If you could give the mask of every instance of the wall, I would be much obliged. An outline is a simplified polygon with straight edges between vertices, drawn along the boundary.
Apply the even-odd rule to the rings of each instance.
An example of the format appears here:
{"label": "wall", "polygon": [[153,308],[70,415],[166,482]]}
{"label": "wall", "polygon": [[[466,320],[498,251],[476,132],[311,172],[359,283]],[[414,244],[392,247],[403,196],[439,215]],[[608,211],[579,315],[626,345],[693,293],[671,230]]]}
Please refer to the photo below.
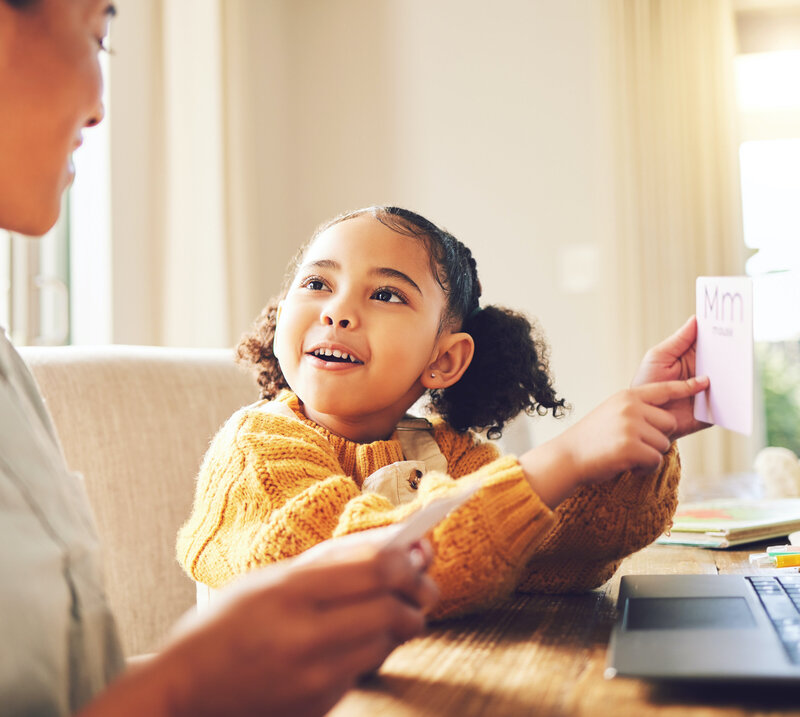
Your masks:
{"label": "wall", "polygon": [[[265,217],[265,223],[285,223],[272,236],[276,257],[289,258],[286,240],[296,247],[319,223],[345,209],[376,203],[395,203],[418,211],[448,228],[471,247],[477,259],[486,301],[519,308],[538,318],[552,346],[552,364],[559,389],[580,415],[627,380],[615,367],[613,350],[604,339],[609,313],[608,283],[614,275],[600,266],[612,227],[608,113],[603,86],[604,31],[598,4],[585,0],[553,2],[506,1],[499,3],[411,0],[393,2],[293,0],[288,17],[287,101],[278,109],[289,117],[284,172],[286,206],[279,216]],[[275,110],[274,98],[261,96],[258,117],[268,123]],[[255,66],[269,66],[269,45],[253,45]],[[545,420],[536,430],[538,439],[562,429]],[[274,168],[266,161],[261,168],[262,184],[275,177]]]}
{"label": "wall", "polygon": [[[556,386],[580,415],[626,381],[636,362],[618,367],[614,348],[605,338],[612,316],[609,287],[614,269],[603,265],[613,221],[609,158],[609,114],[604,86],[605,32],[599,3],[588,0],[472,2],[449,0],[224,0],[222,29],[227,47],[224,88],[227,102],[238,111],[226,113],[226,189],[231,262],[228,270],[234,296],[230,311],[230,341],[246,328],[266,299],[278,290],[286,262],[318,223],[345,209],[376,203],[403,204],[443,224],[471,247],[477,259],[486,301],[509,305],[537,316],[551,344]],[[120,253],[142,241],[139,264],[127,257],[127,265],[141,267],[143,252],[158,257],[157,232],[147,235],[146,213],[131,211],[137,198],[157,212],[158,192],[140,176],[130,137],[145,130],[148,122],[135,111],[127,122],[116,112],[113,130],[126,166],[115,190],[115,245]],[[133,305],[118,313],[117,342],[160,341],[151,305],[159,292],[149,291],[141,286],[145,310],[136,317]],[[159,48],[160,37],[128,31],[146,53],[148,42]],[[562,429],[551,421],[536,427],[538,439]],[[120,28],[127,20],[127,9],[141,0],[120,0]],[[127,267],[118,280],[135,293]]]}

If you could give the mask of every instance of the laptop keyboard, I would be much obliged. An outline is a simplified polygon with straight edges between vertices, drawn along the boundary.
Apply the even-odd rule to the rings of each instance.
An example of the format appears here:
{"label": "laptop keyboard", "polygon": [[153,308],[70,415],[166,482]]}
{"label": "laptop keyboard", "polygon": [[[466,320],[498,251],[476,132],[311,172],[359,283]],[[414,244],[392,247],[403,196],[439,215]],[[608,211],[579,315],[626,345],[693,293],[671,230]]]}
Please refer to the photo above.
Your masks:
{"label": "laptop keyboard", "polygon": [[796,573],[788,576],[753,576],[748,578],[765,609],[768,616],[775,628],[793,664],[800,664],[800,574]]}

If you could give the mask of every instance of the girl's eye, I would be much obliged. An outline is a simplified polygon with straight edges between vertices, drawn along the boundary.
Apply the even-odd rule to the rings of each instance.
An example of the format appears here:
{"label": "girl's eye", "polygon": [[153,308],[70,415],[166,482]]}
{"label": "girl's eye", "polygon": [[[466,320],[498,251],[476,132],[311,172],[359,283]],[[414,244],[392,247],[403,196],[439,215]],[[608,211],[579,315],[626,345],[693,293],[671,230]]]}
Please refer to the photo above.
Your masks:
{"label": "girl's eye", "polygon": [[322,279],[316,278],[311,277],[303,281],[300,286],[311,291],[322,291],[326,289],[326,285]]}
{"label": "girl's eye", "polygon": [[387,303],[406,303],[404,297],[395,290],[384,288],[375,291],[372,297],[375,300]]}

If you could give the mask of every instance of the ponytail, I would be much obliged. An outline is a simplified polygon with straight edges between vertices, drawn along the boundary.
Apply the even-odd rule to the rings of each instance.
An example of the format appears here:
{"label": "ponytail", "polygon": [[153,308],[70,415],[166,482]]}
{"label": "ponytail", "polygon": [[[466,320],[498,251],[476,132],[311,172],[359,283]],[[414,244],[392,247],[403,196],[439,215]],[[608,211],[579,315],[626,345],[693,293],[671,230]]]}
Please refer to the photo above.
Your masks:
{"label": "ponytail", "polygon": [[506,423],[523,411],[530,415],[546,415],[550,410],[555,417],[563,416],[567,408],[564,399],[557,399],[548,370],[548,353],[546,345],[538,330],[521,314],[496,306],[488,306],[470,314],[461,328],[472,336],[475,346],[472,362],[460,380],[448,388],[431,391],[431,406],[455,429],[463,431],[468,429],[479,430],[488,429],[487,436],[491,439],[499,438]]}

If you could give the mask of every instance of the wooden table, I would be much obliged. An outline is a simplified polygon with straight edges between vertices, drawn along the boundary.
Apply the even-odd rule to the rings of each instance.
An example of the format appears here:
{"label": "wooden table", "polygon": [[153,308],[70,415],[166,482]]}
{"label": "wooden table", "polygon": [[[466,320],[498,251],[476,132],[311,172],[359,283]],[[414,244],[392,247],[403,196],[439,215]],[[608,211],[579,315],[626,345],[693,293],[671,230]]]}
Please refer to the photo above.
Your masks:
{"label": "wooden table", "polygon": [[492,717],[528,715],[565,717],[607,715],[630,717],[672,716],[725,717],[748,715],[800,715],[800,687],[784,690],[702,686],[693,689],[659,686],[632,679],[605,680],[606,648],[613,623],[620,576],[626,574],[749,573],[748,556],[761,546],[746,546],[745,550],[718,551],[653,545],[627,559],[611,582],[588,594],[568,596],[516,596],[492,611],[432,626],[427,635],[409,642],[393,652],[377,674],[366,679],[332,710],[329,717],[487,716]]}

